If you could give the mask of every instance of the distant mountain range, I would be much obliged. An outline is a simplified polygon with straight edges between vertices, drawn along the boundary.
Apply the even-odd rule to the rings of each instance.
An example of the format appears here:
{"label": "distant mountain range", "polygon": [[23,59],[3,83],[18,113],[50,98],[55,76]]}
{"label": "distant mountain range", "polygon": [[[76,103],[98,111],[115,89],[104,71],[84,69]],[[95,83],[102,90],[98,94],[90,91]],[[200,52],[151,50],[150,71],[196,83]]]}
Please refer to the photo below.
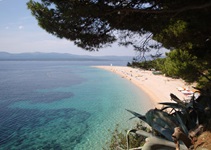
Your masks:
{"label": "distant mountain range", "polygon": [[65,53],[43,53],[39,52],[29,53],[22,53],[16,54],[5,52],[0,52],[0,61],[7,60],[41,60],[45,61],[50,60],[70,60],[68,61],[77,60],[81,61],[86,60],[86,61],[89,60],[123,60],[130,61],[132,60],[132,56],[96,56],[80,55],[76,55]]}

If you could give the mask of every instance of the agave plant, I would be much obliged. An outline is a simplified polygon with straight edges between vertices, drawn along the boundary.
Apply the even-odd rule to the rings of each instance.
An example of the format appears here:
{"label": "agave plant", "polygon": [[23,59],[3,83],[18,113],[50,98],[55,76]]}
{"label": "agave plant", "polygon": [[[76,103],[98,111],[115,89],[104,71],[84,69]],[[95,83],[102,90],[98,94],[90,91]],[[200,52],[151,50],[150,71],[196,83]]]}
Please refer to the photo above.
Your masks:
{"label": "agave plant", "polygon": [[137,117],[148,124],[153,130],[157,132],[165,139],[171,142],[173,141],[178,144],[175,146],[179,148],[179,141],[184,143],[187,148],[190,148],[194,143],[194,137],[198,136],[201,133],[206,130],[211,130],[211,123],[210,125],[211,119],[211,99],[210,92],[208,92],[201,90],[201,95],[197,98],[195,98],[193,94],[193,96],[189,102],[180,100],[176,95],[172,94],[170,94],[171,100],[173,100],[173,102],[168,102],[158,103],[163,105],[163,108],[159,109],[152,109],[148,111],[145,115],[142,115],[133,111],[129,110],[126,111],[128,111],[134,115],[134,117]]}

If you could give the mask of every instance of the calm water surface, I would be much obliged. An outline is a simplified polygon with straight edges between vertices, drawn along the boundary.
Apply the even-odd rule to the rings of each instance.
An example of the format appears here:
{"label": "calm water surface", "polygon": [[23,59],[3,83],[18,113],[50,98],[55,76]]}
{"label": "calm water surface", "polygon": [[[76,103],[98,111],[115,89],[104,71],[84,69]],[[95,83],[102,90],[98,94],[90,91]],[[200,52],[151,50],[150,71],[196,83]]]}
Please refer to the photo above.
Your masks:
{"label": "calm water surface", "polygon": [[51,150],[98,150],[106,146],[105,142],[109,141],[112,133],[107,130],[115,130],[116,124],[120,124],[125,129],[129,129],[135,122],[129,119],[133,116],[124,109],[130,109],[141,113],[145,113],[151,105],[148,97],[136,87],[124,79],[110,72],[109,72],[89,66],[96,65],[107,65],[108,62],[99,62],[55,61],[0,61],[0,150]]}

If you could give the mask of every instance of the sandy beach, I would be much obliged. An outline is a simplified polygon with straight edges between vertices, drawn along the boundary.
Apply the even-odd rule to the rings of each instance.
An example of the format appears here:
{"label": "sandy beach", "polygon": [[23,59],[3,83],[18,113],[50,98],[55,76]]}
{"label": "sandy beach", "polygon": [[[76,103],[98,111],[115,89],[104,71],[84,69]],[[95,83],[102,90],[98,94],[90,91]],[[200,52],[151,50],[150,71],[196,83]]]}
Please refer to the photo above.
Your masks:
{"label": "sandy beach", "polygon": [[167,102],[171,101],[170,94],[171,93],[175,94],[176,96],[182,100],[188,99],[189,97],[178,90],[178,87],[187,88],[185,89],[193,90],[192,85],[186,84],[183,80],[179,79],[174,79],[167,77],[163,75],[155,75],[150,71],[143,70],[129,67],[115,66],[95,66],[95,67],[107,70],[119,75],[123,78],[130,81],[138,87],[148,95],[152,101],[155,107],[157,107],[158,108],[162,106],[157,104],[160,102]]}

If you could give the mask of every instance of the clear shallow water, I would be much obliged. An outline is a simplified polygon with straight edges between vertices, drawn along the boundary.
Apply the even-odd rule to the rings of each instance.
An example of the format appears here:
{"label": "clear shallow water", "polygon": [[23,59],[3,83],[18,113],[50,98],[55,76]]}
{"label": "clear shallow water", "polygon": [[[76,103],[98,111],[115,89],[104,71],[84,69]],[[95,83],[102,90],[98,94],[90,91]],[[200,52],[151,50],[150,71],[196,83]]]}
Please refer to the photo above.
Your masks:
{"label": "clear shallow water", "polygon": [[113,131],[118,123],[125,129],[129,129],[135,122],[128,119],[133,116],[124,109],[130,109],[141,113],[145,113],[150,108],[151,104],[148,97],[128,81],[110,72],[91,67],[89,65],[103,65],[98,62],[61,62],[63,61],[54,62],[6,61],[0,62],[0,140],[0,149],[29,150],[38,149],[73,150],[83,150],[87,149],[91,150],[102,149],[111,136],[109,130]]}

